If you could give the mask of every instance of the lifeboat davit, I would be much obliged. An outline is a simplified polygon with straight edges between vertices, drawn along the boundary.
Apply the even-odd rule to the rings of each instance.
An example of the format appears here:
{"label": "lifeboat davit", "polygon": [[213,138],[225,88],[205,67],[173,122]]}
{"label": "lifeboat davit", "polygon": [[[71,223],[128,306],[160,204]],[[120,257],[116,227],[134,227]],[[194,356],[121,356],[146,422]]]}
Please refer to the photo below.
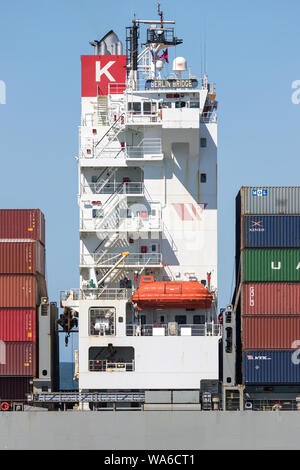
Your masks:
{"label": "lifeboat davit", "polygon": [[153,276],[142,276],[139,287],[132,297],[132,301],[141,309],[152,308],[183,308],[187,309],[194,308],[207,309],[211,307],[213,298],[209,291],[198,281],[155,281]]}

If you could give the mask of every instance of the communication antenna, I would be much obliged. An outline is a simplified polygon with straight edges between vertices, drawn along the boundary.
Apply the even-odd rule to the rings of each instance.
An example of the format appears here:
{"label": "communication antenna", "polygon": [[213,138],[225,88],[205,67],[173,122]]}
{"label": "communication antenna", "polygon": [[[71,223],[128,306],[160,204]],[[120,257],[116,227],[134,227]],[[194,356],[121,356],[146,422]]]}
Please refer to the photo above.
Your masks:
{"label": "communication antenna", "polygon": [[160,16],[161,22],[161,28],[163,28],[163,13],[160,8],[160,3],[158,3],[158,15]]}
{"label": "communication antenna", "polygon": [[206,20],[204,17],[204,74],[207,74],[207,70],[206,55]]}

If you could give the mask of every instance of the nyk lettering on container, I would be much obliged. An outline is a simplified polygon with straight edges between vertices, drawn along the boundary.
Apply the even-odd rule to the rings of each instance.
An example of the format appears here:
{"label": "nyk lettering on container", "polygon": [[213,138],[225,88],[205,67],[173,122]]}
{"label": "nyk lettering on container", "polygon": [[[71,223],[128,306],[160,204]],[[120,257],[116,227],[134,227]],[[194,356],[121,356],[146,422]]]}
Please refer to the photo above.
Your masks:
{"label": "nyk lettering on container", "polygon": [[247,355],[247,359],[250,360],[271,360],[271,357],[263,356],[257,355],[259,356]]}

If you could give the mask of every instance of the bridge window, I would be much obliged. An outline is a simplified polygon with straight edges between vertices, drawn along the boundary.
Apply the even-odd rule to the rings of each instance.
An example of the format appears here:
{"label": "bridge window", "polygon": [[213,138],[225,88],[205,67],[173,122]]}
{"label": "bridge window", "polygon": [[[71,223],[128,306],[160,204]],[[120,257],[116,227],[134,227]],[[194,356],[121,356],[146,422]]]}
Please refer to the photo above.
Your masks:
{"label": "bridge window", "polygon": [[205,315],[194,315],[193,318],[193,323],[196,324],[205,324]]}
{"label": "bridge window", "polygon": [[99,307],[95,308],[89,308],[89,334],[95,336],[107,336],[114,335],[115,327],[115,307]]}
{"label": "bridge window", "polygon": [[143,110],[144,114],[148,114],[155,113],[156,111],[156,103],[152,102],[148,101],[150,102],[144,102],[143,105]]}
{"label": "bridge window", "polygon": [[141,111],[141,102],[129,102],[128,105],[128,111],[136,113],[140,113]]}
{"label": "bridge window", "polygon": [[186,324],[187,322],[186,315],[176,315],[175,318],[175,323],[176,321],[179,325],[183,324]]}
{"label": "bridge window", "polygon": [[184,101],[177,101],[175,104],[175,108],[182,108],[186,107],[186,102]]}
{"label": "bridge window", "polygon": [[95,218],[99,218],[103,217],[103,209],[93,209],[92,212],[92,217]]}
{"label": "bridge window", "polygon": [[89,370],[93,372],[111,372],[126,371],[130,372],[134,371],[134,356],[135,356],[133,347],[126,347],[112,346],[114,345],[109,343],[107,347],[89,347]]}
{"label": "bridge window", "polygon": [[171,108],[172,106],[172,102],[160,102],[159,105],[159,109],[167,108]]}

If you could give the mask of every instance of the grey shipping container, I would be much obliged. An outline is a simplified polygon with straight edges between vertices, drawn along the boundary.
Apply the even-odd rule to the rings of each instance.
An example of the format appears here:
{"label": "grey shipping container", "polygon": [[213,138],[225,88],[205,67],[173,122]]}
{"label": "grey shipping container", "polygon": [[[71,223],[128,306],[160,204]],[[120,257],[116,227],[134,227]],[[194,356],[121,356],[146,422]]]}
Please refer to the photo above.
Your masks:
{"label": "grey shipping container", "polygon": [[300,214],[300,186],[281,187],[269,186],[263,187],[242,187],[237,197],[237,213],[240,212],[240,215],[268,215],[295,215]]}
{"label": "grey shipping container", "polygon": [[298,349],[293,350],[248,350],[243,353],[243,384],[300,384],[300,354]]}

